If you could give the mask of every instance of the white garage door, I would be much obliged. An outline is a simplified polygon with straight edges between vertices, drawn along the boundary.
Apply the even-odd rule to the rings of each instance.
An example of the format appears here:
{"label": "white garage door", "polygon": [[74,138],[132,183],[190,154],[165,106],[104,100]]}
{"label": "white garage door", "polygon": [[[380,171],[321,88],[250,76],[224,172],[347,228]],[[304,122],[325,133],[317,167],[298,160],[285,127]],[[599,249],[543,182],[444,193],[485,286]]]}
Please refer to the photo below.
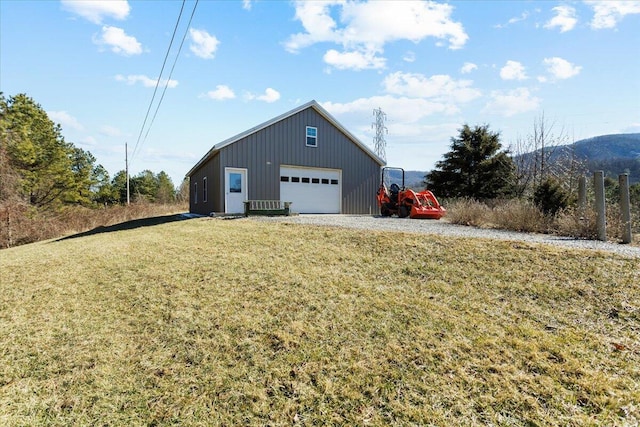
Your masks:
{"label": "white garage door", "polygon": [[341,213],[341,207],[340,203],[342,182],[341,181],[341,171],[332,169],[306,168],[289,167],[281,166],[280,171],[280,197],[282,201],[294,203],[291,207],[292,212],[303,213]]}

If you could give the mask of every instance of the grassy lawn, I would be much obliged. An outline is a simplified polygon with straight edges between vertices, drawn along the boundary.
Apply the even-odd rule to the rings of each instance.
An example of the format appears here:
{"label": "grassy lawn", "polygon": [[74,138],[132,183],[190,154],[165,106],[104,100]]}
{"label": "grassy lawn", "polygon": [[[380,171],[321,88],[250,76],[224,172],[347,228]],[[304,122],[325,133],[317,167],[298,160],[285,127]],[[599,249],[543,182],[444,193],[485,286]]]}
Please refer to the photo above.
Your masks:
{"label": "grassy lawn", "polygon": [[0,425],[506,425],[637,425],[640,420],[640,261],[612,255],[511,242],[360,231],[236,220],[196,219],[0,250]]}

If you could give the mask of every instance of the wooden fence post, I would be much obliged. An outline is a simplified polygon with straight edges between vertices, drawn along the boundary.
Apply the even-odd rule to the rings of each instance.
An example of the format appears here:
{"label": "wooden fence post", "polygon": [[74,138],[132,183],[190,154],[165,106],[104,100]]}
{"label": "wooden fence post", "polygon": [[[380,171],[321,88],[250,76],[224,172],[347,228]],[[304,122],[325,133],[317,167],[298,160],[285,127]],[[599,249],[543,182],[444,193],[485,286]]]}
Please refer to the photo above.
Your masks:
{"label": "wooden fence post", "polygon": [[596,171],[594,174],[595,203],[597,218],[597,227],[598,239],[602,241],[607,241],[606,232],[606,212],[605,203],[604,180],[604,171]]}
{"label": "wooden fence post", "polygon": [[622,243],[632,243],[631,213],[630,208],[630,200],[629,187],[628,174],[619,174],[619,181],[620,203],[622,222]]}

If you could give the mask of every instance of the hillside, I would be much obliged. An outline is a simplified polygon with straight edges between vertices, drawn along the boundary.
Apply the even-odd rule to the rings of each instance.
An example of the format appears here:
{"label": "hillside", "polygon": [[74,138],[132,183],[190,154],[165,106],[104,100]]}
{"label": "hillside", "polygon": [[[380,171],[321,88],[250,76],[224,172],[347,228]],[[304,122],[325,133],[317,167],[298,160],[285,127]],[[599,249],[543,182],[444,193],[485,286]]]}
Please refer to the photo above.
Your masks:
{"label": "hillside", "polygon": [[[640,133],[631,133],[629,134],[622,134],[604,135],[577,141],[572,144],[554,147],[551,155],[550,162],[562,157],[567,158],[575,157],[584,161],[590,175],[597,170],[604,170],[605,176],[617,179],[619,174],[629,173],[629,180],[631,184],[640,182]],[[533,153],[528,153],[524,155],[532,157]]]}
{"label": "hillside", "polygon": [[623,173],[628,173],[630,184],[640,183],[640,133],[633,134],[606,135],[579,141],[569,146],[569,149],[575,149],[576,154],[585,159],[590,173],[592,173],[597,170],[603,170],[606,176],[617,180],[618,176]]}
{"label": "hillside", "polygon": [[636,160],[640,159],[640,133],[632,133],[628,134],[624,134],[604,135],[578,141],[566,147],[575,151],[577,155],[591,162],[596,162],[609,161],[613,159],[629,159]]}
{"label": "hillside", "polygon": [[0,419],[3,425],[184,425],[274,426],[289,425],[636,425],[640,417],[640,349],[638,339],[640,296],[637,261],[608,254],[514,242],[369,231],[265,222],[205,218],[98,230],[94,233],[0,251]]}
{"label": "hillside", "polygon": [[[426,175],[426,172],[419,171],[415,171],[405,170],[405,187],[417,189],[422,189],[423,187],[424,176]],[[387,171],[390,182],[395,182],[400,185],[402,181],[402,171],[391,169]]]}

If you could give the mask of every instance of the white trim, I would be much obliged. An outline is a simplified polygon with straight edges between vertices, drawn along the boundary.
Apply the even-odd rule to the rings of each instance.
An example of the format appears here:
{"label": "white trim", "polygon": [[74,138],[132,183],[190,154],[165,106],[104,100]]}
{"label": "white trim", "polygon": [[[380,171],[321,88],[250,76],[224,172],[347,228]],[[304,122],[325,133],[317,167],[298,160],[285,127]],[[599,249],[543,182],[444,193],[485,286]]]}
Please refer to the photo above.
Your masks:
{"label": "white trim", "polygon": [[198,168],[212,157],[223,148],[236,142],[248,136],[296,114],[308,108],[312,108],[339,130],[349,139],[382,167],[387,163],[379,157],[368,147],[351,133],[332,116],[316,101],[313,100],[272,119],[221,142],[215,145],[187,172],[186,176],[191,176]]}
{"label": "white trim", "polygon": [[[316,148],[318,147],[318,134],[317,136],[318,131],[317,127],[310,126],[306,126],[305,129],[305,144],[307,147],[311,147]],[[315,131],[315,135],[313,136],[309,136],[309,129],[313,129]],[[309,138],[313,138],[315,140],[315,144],[309,144]]]}
{"label": "white trim", "polygon": [[224,199],[225,204],[224,207],[225,213],[240,213],[244,212],[244,208],[241,212],[231,212],[228,208],[228,196],[229,194],[227,190],[228,188],[227,177],[229,172],[239,172],[244,174],[244,178],[241,184],[242,186],[241,191],[244,196],[244,201],[248,200],[248,168],[226,167],[224,169],[224,190],[225,194]]}

